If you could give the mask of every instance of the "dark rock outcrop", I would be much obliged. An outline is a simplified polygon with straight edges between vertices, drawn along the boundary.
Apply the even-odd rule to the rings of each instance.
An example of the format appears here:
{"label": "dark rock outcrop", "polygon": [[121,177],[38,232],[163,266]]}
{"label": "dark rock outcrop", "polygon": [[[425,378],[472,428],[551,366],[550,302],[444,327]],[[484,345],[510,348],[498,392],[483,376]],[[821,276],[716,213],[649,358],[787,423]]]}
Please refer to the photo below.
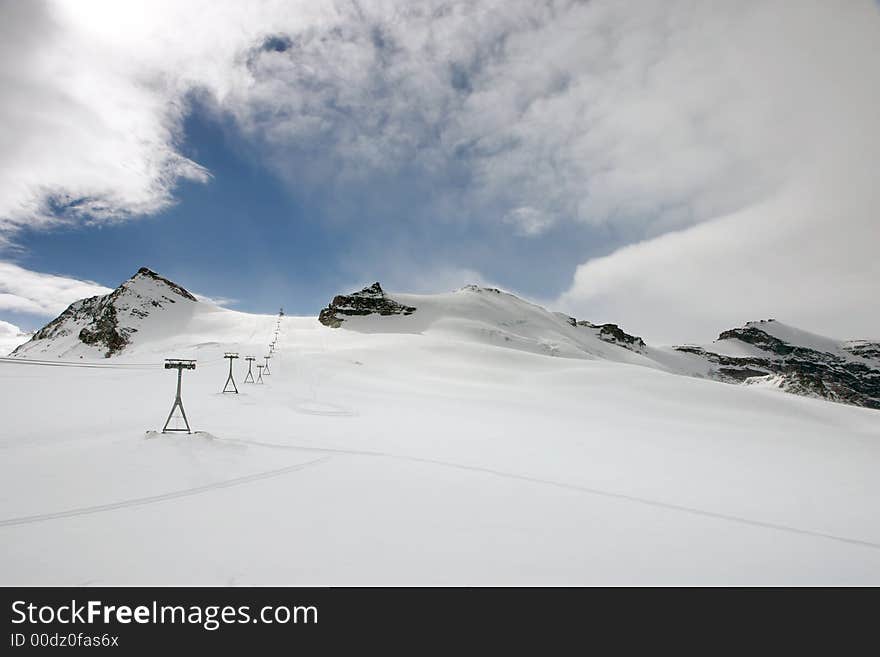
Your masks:
{"label": "dark rock outcrop", "polygon": [[346,317],[371,315],[375,314],[383,316],[396,315],[409,315],[416,311],[415,307],[403,305],[388,297],[382,289],[378,281],[372,285],[349,295],[336,295],[328,306],[320,311],[318,319],[324,325],[333,328],[339,328]]}
{"label": "dark rock outcrop", "polygon": [[[718,341],[737,340],[755,347],[766,355],[736,356],[720,354],[699,346],[676,346],[675,350],[701,357],[711,364],[710,377],[726,382],[740,383],[763,378],[788,392],[871,408],[880,409],[880,367],[871,361],[876,347],[875,343],[849,343],[840,347],[843,353],[820,350],[816,348],[789,343],[762,330],[759,323],[753,323],[741,328],[725,331],[719,335]],[[764,320],[765,324],[775,320]]]}
{"label": "dark rock outcrop", "polygon": [[585,320],[576,321],[576,325],[593,329],[598,330],[597,336],[602,340],[609,343],[614,344],[638,353],[642,353],[646,349],[646,345],[641,337],[631,335],[622,330],[619,325],[609,323],[598,325],[593,324]]}
{"label": "dark rock outcrop", "polygon": [[20,346],[12,352],[12,356],[22,355],[37,341],[49,341],[76,333],[81,341],[86,344],[106,348],[105,356],[109,357],[122,350],[130,342],[130,337],[137,329],[120,327],[114,302],[119,288],[109,295],[91,297],[74,302],[56,318],[34,333],[30,341]]}
{"label": "dark rock outcrop", "polygon": [[606,323],[597,325],[585,320],[578,320],[573,317],[567,317],[567,321],[571,326],[592,329],[598,338],[606,342],[628,349],[637,353],[644,353],[647,348],[646,344],[642,338],[638,336],[631,335],[622,330],[617,324]]}

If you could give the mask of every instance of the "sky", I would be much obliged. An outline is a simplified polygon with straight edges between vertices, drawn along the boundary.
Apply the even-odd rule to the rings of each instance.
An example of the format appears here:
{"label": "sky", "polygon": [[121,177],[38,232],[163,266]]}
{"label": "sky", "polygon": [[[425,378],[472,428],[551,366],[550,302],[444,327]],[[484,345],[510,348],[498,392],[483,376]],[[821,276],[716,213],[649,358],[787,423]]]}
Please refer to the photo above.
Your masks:
{"label": "sky", "polygon": [[78,298],[107,292],[144,265],[227,307],[253,312],[315,314],[335,295],[379,280],[388,290],[440,293],[471,283],[497,286],[584,320],[617,323],[655,343],[704,342],[749,320],[773,317],[833,337],[879,338],[880,208],[880,11],[876,2],[669,1],[505,2],[121,2],[0,0],[0,329],[7,335],[40,327]]}

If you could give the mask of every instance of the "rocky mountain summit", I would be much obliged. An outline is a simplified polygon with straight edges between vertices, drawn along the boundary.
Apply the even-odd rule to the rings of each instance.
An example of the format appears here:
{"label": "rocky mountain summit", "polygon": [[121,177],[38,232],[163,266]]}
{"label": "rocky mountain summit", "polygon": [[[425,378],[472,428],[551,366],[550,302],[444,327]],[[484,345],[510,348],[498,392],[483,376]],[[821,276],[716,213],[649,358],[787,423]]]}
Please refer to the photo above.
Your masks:
{"label": "rocky mountain summit", "polygon": [[110,357],[122,351],[130,342],[144,320],[157,310],[165,308],[172,304],[197,302],[196,298],[181,286],[159,275],[146,267],[141,267],[133,276],[107,295],[91,297],[74,302],[60,315],[34,334],[30,340],[13,351],[11,355],[34,357],[51,347],[57,352],[59,345],[71,355],[83,345],[99,350],[106,357]]}
{"label": "rocky mountain summit", "polygon": [[338,295],[334,297],[328,306],[320,311],[318,320],[327,327],[337,328],[341,326],[346,317],[371,315],[375,314],[383,316],[394,315],[409,315],[416,311],[415,307],[400,304],[387,296],[378,281],[371,285],[349,295]]}
{"label": "rocky mountain summit", "polygon": [[838,342],[799,330],[770,319],[747,323],[742,327],[722,332],[712,346],[676,346],[676,351],[697,356],[709,364],[708,376],[730,383],[769,384],[795,394],[810,396],[866,407],[880,409],[880,344],[866,341]]}

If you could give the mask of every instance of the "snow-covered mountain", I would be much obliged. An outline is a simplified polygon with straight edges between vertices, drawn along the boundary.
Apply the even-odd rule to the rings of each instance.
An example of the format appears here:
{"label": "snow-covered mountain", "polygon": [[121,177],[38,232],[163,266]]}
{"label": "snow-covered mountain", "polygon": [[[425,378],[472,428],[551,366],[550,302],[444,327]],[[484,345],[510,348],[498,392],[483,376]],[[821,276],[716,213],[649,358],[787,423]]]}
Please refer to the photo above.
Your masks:
{"label": "snow-covered mountain", "polygon": [[334,297],[329,306],[320,311],[319,321],[328,327],[349,329],[361,332],[408,333],[435,335],[552,356],[579,358],[594,358],[654,365],[645,355],[646,347],[641,338],[627,334],[614,324],[597,325],[554,312],[494,288],[469,285],[450,293],[424,295],[408,294],[386,295],[378,282],[358,292]]}
{"label": "snow-covered mountain", "polygon": [[[552,312],[499,290],[471,287],[440,295],[387,294],[378,284],[353,295],[341,295],[317,318],[246,314],[190,299],[178,285],[143,271],[108,296],[74,305],[15,358],[0,359],[5,430],[0,433],[0,529],[4,534],[3,583],[14,584],[429,584],[880,584],[880,477],[879,411],[783,393],[766,385],[725,385],[709,379],[735,380],[784,367],[841,368],[877,357],[873,343],[835,343],[770,322],[749,326],[701,348],[655,347],[612,325],[595,325]],[[176,392],[177,373],[161,367],[167,357],[196,359],[196,369],[183,373],[182,396],[194,434],[161,434]],[[251,362],[255,374],[267,355],[272,368],[261,383],[243,383]],[[240,394],[223,394],[230,367],[226,351],[242,356],[231,364]],[[762,360],[761,369],[752,363],[729,364],[732,357]],[[741,365],[754,368],[738,377],[726,371]],[[126,343],[105,357],[119,334]]]}
{"label": "snow-covered mountain", "polygon": [[[597,324],[551,311],[498,289],[471,285],[446,294],[387,294],[378,282],[358,292],[334,297],[317,318],[326,327],[370,334],[418,334],[563,358],[596,359],[639,365],[674,373],[733,383],[775,387],[787,392],[880,409],[880,343],[864,341],[839,342],[791,327],[775,320],[763,320],[724,332],[710,345],[652,346],[614,324]],[[184,334],[197,336],[192,342],[244,341],[253,317],[217,307],[196,297],[179,285],[143,267],[108,295],[79,300],[13,352],[12,356],[32,358],[77,358],[133,354],[148,348],[158,350],[170,341],[179,345]]]}
{"label": "snow-covered mountain", "polygon": [[614,324],[596,324],[551,311],[496,289],[468,286],[451,293],[434,295],[385,294],[378,282],[358,292],[335,297],[318,318],[326,326],[366,332],[393,332],[437,334],[536,353],[573,358],[598,358],[648,366],[686,375],[715,379],[722,382],[774,386],[787,392],[880,409],[880,343],[865,341],[840,342],[788,326],[775,320],[763,320],[723,332],[712,345],[696,346],[653,347]]}
{"label": "snow-covered mountain", "polygon": [[880,409],[880,343],[865,341],[837,341],[792,327],[773,319],[746,323],[743,327],[724,331],[712,345],[674,347],[675,351],[685,356],[683,371],[707,376],[726,382],[773,386],[792,393],[873,408]]}
{"label": "snow-covered mountain", "polygon": [[13,351],[12,356],[36,358],[110,357],[123,351],[141,333],[146,334],[142,341],[155,338],[157,334],[170,334],[183,327],[192,316],[200,302],[185,289],[143,266],[133,276],[107,295],[91,297],[74,302],[60,315],[35,333],[30,340]]}

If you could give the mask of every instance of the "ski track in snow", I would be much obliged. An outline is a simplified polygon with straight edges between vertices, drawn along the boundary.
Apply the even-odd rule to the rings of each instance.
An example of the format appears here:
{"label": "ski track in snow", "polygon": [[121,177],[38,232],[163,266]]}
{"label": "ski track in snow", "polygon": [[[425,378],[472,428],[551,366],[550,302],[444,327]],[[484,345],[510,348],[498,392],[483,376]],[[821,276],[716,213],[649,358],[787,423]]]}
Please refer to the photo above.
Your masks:
{"label": "ski track in snow", "polygon": [[684,513],[691,515],[792,534],[828,540],[846,544],[880,550],[880,543],[769,522],[682,505],[665,502],[658,500],[501,470],[434,459],[367,450],[349,450],[338,448],[325,448],[292,444],[280,444],[249,440],[214,437],[218,440],[275,449],[283,449],[324,453],[328,455],[303,463],[195,487],[160,494],[99,505],[0,520],[0,527],[15,526],[92,514],[157,503],[209,492],[214,490],[247,484],[295,472],[327,461],[337,454],[360,457],[385,458],[408,462],[433,465],[547,486]]}
{"label": "ski track in snow", "polygon": [[880,543],[769,522],[682,505],[611,491],[483,467],[426,458],[363,450],[348,450],[336,448],[324,448],[296,445],[284,445],[246,440],[221,438],[216,439],[226,441],[271,448],[289,449],[378,458],[387,458],[404,461],[434,465],[467,471],[483,473],[509,479],[551,486],[563,489],[685,513],[692,515],[777,531],[823,539],[880,550]]}
{"label": "ski track in snow", "polygon": [[99,505],[69,509],[68,510],[0,520],[0,527],[14,526],[91,514],[144,505],[210,492],[214,490],[247,484],[291,473],[330,460],[330,455],[310,461],[282,468],[257,473],[200,486],[160,494]]}

